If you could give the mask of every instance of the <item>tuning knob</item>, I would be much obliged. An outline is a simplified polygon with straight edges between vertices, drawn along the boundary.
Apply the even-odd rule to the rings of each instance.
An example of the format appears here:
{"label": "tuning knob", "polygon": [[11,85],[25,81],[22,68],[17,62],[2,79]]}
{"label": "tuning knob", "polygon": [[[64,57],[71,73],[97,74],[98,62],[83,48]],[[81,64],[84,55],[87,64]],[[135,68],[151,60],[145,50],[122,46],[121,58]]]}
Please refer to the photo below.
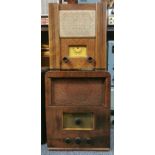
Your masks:
{"label": "tuning knob", "polygon": [[87,60],[90,64],[91,63],[93,62],[93,58],[92,57],[88,57]]}
{"label": "tuning knob", "polygon": [[86,141],[87,144],[91,144],[92,143],[92,139],[91,138],[87,138]]}
{"label": "tuning knob", "polygon": [[76,137],[75,140],[75,141],[76,144],[80,144],[81,142],[81,138],[80,137]]}
{"label": "tuning knob", "polygon": [[63,57],[62,61],[63,59],[63,62],[68,63],[69,61],[70,60],[66,57]]}
{"label": "tuning knob", "polygon": [[64,142],[65,140],[65,144],[66,142],[67,144],[71,143],[71,139],[69,138],[65,138]]}
{"label": "tuning knob", "polygon": [[80,118],[75,118],[75,123],[76,125],[80,125],[81,123],[82,122]]}

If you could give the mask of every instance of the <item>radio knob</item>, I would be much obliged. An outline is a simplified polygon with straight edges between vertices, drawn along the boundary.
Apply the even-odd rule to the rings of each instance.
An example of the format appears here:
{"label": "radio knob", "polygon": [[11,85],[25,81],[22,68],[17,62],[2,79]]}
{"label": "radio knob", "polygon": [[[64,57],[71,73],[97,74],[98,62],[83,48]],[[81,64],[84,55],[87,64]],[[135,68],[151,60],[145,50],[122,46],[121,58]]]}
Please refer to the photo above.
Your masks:
{"label": "radio knob", "polygon": [[81,142],[81,138],[80,137],[76,137],[75,140],[75,141],[76,144],[80,144]]}
{"label": "radio knob", "polygon": [[92,143],[92,139],[91,138],[87,138],[86,141],[87,144],[91,144]]}
{"label": "radio knob", "polygon": [[70,60],[66,57],[63,57],[63,62],[68,63],[69,61]]}
{"label": "radio knob", "polygon": [[75,118],[75,123],[76,125],[80,125],[81,123],[82,122],[80,118]]}
{"label": "radio knob", "polygon": [[90,64],[91,63],[93,62],[93,58],[92,57],[88,57],[87,60]]}
{"label": "radio knob", "polygon": [[63,141],[66,141],[64,142],[68,144],[71,143],[71,139],[69,138],[67,138]]}

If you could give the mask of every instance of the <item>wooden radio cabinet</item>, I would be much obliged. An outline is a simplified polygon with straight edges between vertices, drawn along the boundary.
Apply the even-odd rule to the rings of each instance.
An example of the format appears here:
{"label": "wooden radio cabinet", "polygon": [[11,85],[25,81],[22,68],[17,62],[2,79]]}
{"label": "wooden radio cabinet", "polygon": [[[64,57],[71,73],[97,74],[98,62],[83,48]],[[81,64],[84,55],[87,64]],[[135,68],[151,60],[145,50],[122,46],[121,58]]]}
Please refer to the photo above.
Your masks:
{"label": "wooden radio cabinet", "polygon": [[78,70],[89,70],[102,69],[106,69],[106,29],[107,25],[106,14],[107,3],[105,1],[101,3],[91,4],[49,4],[49,38],[50,60],[50,69],[73,70],[71,69]]}
{"label": "wooden radio cabinet", "polygon": [[109,150],[110,146],[110,74],[105,71],[58,71],[55,70],[46,72],[45,79],[46,101],[46,115],[47,137],[47,142],[49,150]]}

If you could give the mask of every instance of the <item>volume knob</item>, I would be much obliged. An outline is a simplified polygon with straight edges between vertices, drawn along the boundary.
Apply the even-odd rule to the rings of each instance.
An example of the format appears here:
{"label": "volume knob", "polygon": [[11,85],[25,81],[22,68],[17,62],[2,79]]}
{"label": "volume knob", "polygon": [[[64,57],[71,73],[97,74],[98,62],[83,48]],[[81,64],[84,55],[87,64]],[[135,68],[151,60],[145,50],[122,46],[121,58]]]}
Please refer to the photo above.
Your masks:
{"label": "volume knob", "polygon": [[76,125],[80,125],[81,123],[81,119],[79,118],[75,118],[75,123]]}
{"label": "volume knob", "polygon": [[64,142],[68,144],[71,143],[71,139],[69,138],[67,138],[63,141],[66,141]]}
{"label": "volume knob", "polygon": [[75,141],[76,144],[80,144],[81,142],[81,138],[80,137],[76,137],[75,140]]}
{"label": "volume knob", "polygon": [[92,63],[93,62],[93,58],[92,57],[88,57],[87,59],[88,63]]}
{"label": "volume knob", "polygon": [[92,143],[92,139],[91,138],[87,138],[86,141],[87,144],[91,144]]}
{"label": "volume knob", "polygon": [[66,57],[63,57],[63,61],[64,63],[68,63],[69,61],[70,60]]}

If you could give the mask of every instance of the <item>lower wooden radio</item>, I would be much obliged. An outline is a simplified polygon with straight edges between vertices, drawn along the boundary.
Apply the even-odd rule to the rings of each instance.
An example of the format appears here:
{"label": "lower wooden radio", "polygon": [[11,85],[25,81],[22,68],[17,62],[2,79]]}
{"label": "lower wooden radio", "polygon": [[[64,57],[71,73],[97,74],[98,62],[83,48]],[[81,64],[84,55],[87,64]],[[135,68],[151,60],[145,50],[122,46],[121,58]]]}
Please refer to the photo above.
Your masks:
{"label": "lower wooden radio", "polygon": [[87,71],[48,71],[45,76],[46,94],[46,115],[47,137],[47,142],[49,150],[109,150],[110,146],[110,73],[103,71],[93,71],[95,72]]}

